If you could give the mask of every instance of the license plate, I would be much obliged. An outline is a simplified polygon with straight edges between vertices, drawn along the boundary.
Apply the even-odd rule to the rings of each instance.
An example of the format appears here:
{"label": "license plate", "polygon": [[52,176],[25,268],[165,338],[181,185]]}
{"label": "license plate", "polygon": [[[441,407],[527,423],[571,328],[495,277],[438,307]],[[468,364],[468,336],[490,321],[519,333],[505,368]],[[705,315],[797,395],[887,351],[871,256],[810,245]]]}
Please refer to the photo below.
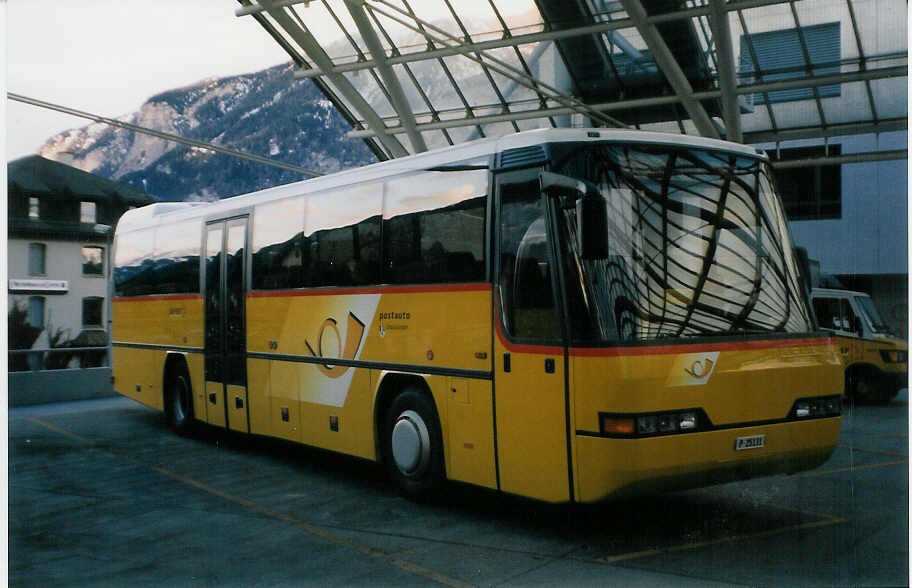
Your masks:
{"label": "license plate", "polygon": [[765,435],[754,435],[756,436],[738,437],[736,440],[734,449],[737,451],[761,448],[765,446]]}

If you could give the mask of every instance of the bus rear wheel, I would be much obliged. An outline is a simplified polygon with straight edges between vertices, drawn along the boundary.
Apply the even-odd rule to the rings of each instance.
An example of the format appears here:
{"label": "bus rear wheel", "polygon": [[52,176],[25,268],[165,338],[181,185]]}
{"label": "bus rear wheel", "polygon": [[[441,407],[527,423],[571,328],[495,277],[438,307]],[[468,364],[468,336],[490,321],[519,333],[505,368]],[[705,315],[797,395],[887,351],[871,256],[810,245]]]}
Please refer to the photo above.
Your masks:
{"label": "bus rear wheel", "polygon": [[167,420],[170,427],[179,434],[183,435],[189,432],[193,423],[193,417],[192,396],[187,373],[180,373],[170,377],[166,389],[166,399],[165,403]]}
{"label": "bus rear wheel", "polygon": [[386,412],[383,443],[385,465],[389,476],[402,494],[411,500],[424,501],[434,498],[442,486],[444,476],[442,435],[436,411],[430,398],[415,388],[407,388],[396,396]]}

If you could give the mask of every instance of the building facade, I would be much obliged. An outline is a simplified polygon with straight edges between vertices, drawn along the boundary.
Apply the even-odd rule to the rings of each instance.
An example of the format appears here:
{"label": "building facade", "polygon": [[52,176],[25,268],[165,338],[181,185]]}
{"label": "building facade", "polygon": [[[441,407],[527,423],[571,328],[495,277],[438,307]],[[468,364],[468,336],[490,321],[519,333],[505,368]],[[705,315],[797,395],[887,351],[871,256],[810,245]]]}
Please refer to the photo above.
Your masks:
{"label": "building facade", "polygon": [[[107,345],[107,279],[110,241],[116,221],[125,210],[154,202],[153,197],[129,186],[116,183],[65,165],[36,156],[30,156],[8,163],[8,325],[10,332],[10,348],[95,347]],[[32,358],[28,367],[38,367]]]}
{"label": "building facade", "polygon": [[[837,277],[846,288],[868,292],[893,330],[907,337],[908,309],[908,243],[907,78],[890,78],[785,90],[742,96],[742,124],[746,139],[768,152],[775,161],[802,163],[794,167],[780,167],[776,174],[796,244],[806,248],[811,258],[819,261],[821,273]],[[906,5],[883,1],[830,2],[829,9],[803,14],[798,28],[787,4],[755,12],[741,30],[750,32],[735,41],[740,82],[758,82],[752,71],[767,71],[763,81],[786,80],[811,75],[846,74],[873,67],[906,64],[907,42]],[[779,142],[758,141],[770,126],[790,129],[813,128],[817,137],[803,136],[800,130],[781,134]],[[825,158],[838,163],[826,165],[820,161]]]}

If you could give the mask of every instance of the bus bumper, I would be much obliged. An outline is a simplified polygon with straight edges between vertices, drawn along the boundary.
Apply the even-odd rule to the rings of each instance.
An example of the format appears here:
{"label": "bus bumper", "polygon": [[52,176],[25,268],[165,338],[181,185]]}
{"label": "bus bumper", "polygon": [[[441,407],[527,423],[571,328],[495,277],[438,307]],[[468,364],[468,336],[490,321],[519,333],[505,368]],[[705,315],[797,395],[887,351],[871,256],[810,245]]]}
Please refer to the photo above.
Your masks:
{"label": "bus bumper", "polygon": [[[577,435],[575,469],[576,497],[579,502],[593,502],[614,498],[660,491],[690,488],[783,473],[792,473],[817,467],[827,461],[837,445],[841,424],[840,416],[804,421],[639,439],[622,439]],[[765,446],[739,451],[735,449],[737,438],[764,435]]]}

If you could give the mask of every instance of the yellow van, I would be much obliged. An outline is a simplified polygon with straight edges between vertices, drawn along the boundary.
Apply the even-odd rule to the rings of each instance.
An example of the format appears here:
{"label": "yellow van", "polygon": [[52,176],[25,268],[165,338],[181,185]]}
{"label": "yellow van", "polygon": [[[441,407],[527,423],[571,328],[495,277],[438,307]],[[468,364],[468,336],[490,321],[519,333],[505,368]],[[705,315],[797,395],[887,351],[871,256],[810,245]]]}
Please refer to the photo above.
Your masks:
{"label": "yellow van", "polygon": [[812,292],[812,302],[820,327],[834,333],[845,370],[845,393],[848,398],[860,402],[889,402],[900,390],[908,386],[908,342],[896,336],[884,322],[869,295],[861,292],[835,289],[814,288]]}

